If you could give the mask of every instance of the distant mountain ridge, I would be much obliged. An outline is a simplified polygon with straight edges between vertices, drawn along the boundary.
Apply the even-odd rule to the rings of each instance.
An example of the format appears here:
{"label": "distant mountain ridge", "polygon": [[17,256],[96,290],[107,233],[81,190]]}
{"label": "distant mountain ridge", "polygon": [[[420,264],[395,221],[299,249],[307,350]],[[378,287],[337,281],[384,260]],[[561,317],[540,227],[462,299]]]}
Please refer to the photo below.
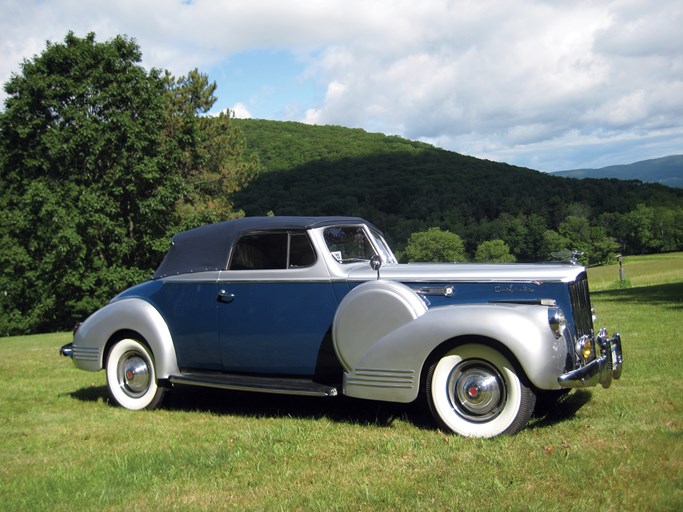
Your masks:
{"label": "distant mountain ridge", "polygon": [[683,188],[683,155],[672,155],[660,158],[646,160],[624,165],[617,165],[596,169],[581,169],[561,171],[550,173],[554,176],[582,179],[583,178],[614,178],[622,180],[638,180],[649,183],[657,183],[671,187]]}

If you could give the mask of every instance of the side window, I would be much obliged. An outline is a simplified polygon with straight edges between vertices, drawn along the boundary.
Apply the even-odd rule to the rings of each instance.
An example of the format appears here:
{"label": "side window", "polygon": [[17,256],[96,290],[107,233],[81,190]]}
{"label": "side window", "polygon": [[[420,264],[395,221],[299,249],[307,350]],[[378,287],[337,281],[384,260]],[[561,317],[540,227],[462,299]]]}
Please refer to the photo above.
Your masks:
{"label": "side window", "polygon": [[298,268],[312,266],[315,262],[315,254],[307,234],[303,233],[290,233],[290,249],[289,268]]}
{"label": "side window", "polygon": [[268,270],[306,267],[312,265],[315,261],[315,254],[307,235],[303,233],[296,233],[280,232],[278,233],[263,233],[247,235],[240,238],[235,247],[229,269],[234,270]]}
{"label": "side window", "polygon": [[287,260],[287,233],[269,233],[267,234],[260,234],[246,235],[240,238],[235,248],[229,270],[281,269],[285,269]]}
{"label": "side window", "polygon": [[324,231],[324,236],[327,247],[334,258],[341,263],[370,260],[370,258],[376,254],[362,227],[354,226],[341,226],[329,228]]}

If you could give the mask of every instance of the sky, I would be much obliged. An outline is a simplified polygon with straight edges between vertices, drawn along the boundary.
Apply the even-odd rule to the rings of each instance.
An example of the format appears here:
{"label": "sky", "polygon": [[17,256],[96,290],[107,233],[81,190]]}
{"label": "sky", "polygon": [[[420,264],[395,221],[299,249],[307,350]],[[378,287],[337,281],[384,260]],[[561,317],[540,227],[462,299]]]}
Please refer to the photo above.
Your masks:
{"label": "sky", "polygon": [[69,30],[81,37],[92,31],[100,42],[124,33],[139,43],[145,67],[167,69],[178,77],[195,68],[217,83],[215,113],[229,108],[239,117],[338,125],[418,140],[467,155],[548,171],[624,164],[683,152],[683,1],[679,0],[197,0],[0,0],[0,82],[4,85],[13,73],[21,73],[21,63],[42,53],[47,41],[61,43]]}

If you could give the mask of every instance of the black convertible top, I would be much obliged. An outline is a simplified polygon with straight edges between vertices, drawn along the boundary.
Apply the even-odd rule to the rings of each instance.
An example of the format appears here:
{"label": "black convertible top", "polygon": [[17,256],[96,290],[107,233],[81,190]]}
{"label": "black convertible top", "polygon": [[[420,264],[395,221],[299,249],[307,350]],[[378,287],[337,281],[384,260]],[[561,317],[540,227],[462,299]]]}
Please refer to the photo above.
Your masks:
{"label": "black convertible top", "polygon": [[230,258],[230,252],[235,242],[243,233],[276,230],[300,230],[342,224],[364,224],[372,226],[369,222],[357,217],[312,217],[281,216],[277,217],[246,217],[203,226],[176,234],[172,239],[171,246],[164,259],[151,278],[158,279],[173,275],[226,269]]}

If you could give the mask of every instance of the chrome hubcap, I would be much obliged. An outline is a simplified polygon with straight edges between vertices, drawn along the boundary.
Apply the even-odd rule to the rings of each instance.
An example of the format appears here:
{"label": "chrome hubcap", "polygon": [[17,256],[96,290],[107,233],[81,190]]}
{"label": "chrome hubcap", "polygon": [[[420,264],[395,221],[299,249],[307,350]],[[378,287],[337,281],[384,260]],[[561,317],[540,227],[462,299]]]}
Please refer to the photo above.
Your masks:
{"label": "chrome hubcap", "polygon": [[508,397],[503,378],[494,366],[482,360],[467,360],[461,362],[452,370],[448,380],[448,395],[452,406],[459,415],[470,421],[479,422],[489,421],[499,415]]}
{"label": "chrome hubcap", "polygon": [[141,396],[148,390],[150,382],[150,373],[149,366],[146,360],[137,353],[130,353],[122,357],[119,364],[118,373],[118,378],[120,386],[126,394],[132,397],[137,397]]}

